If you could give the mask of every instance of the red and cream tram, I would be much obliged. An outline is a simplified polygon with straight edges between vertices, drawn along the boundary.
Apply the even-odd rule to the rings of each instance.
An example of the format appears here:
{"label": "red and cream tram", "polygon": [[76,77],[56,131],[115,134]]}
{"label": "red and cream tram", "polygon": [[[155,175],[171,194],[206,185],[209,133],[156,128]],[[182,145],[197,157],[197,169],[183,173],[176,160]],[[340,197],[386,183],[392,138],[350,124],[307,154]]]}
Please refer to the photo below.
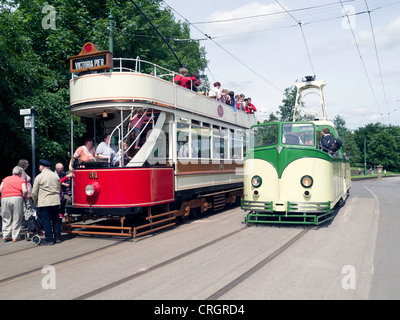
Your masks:
{"label": "red and cream tram", "polygon": [[[177,216],[187,216],[191,212],[202,213],[209,209],[217,210],[230,203],[236,203],[243,192],[243,157],[247,144],[246,134],[250,126],[256,123],[255,116],[238,110],[236,114],[233,108],[201,93],[184,88],[173,82],[176,73],[140,59],[113,59],[112,72],[97,73],[91,66],[93,61],[82,64],[86,56],[96,55],[96,49],[81,51],[78,67],[86,67],[83,73],[74,73],[70,81],[71,135],[71,145],[74,141],[73,116],[92,118],[96,129],[109,134],[119,158],[115,164],[98,160],[75,164],[72,191],[72,204],[67,207],[67,218],[74,216],[116,217],[121,219],[121,227],[112,227],[120,234],[134,237],[173,225]],[[143,108],[149,118],[143,124],[139,135],[132,135],[134,128],[129,128],[129,121],[139,108]],[[133,215],[144,215],[146,224],[132,228],[123,226],[124,218]],[[83,225],[66,223],[67,231],[79,233],[97,233],[96,229],[89,231],[75,231]],[[135,149],[136,138],[140,140],[139,149]],[[71,155],[78,146],[71,146]],[[121,156],[123,149],[127,156]]]}

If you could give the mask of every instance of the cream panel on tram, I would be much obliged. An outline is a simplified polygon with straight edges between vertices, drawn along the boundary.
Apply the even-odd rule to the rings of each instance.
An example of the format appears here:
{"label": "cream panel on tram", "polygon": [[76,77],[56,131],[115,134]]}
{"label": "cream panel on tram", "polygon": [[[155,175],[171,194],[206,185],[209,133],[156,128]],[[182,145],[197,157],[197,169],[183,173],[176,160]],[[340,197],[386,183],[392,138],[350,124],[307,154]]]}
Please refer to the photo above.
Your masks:
{"label": "cream panel on tram", "polygon": [[[281,198],[282,201],[300,202],[319,202],[334,201],[334,179],[332,175],[333,169],[333,164],[328,161],[316,158],[303,158],[294,161],[287,166],[283,172],[280,182]],[[307,189],[310,193],[309,197],[304,196],[304,192],[306,189],[301,185],[300,180],[306,173],[313,178],[313,185]]]}
{"label": "cream panel on tram", "polygon": [[221,173],[217,174],[207,174],[180,176],[176,176],[176,190],[183,190],[195,188],[199,188],[212,186],[223,185],[233,183],[239,183],[243,181],[243,176],[233,173]]}
{"label": "cream panel on tram", "polygon": [[[279,188],[277,188],[279,182],[278,175],[275,167],[270,163],[264,160],[258,159],[245,159],[244,180],[244,197],[249,200],[254,201],[274,201],[274,203],[279,200]],[[251,182],[252,176],[258,175],[262,179],[262,183],[260,187],[256,188],[252,186]],[[255,191],[259,192],[256,194],[253,192]]]}
{"label": "cream panel on tram", "polygon": [[70,87],[71,91],[70,100],[71,106],[76,104],[95,101],[114,100],[118,99],[147,100],[156,102],[172,106],[174,105],[174,94],[172,88],[173,84],[169,82],[153,76],[139,73],[117,72],[106,73],[86,75],[70,80]]}

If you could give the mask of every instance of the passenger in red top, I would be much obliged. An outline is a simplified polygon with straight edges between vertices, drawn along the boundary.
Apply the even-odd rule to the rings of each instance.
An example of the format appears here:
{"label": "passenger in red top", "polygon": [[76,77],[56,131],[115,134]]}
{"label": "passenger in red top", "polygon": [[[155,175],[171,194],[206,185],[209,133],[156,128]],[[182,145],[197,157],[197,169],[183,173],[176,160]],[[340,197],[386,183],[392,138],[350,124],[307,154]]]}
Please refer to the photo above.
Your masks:
{"label": "passenger in red top", "polygon": [[245,112],[249,114],[254,114],[252,113],[256,112],[256,108],[251,102],[251,98],[247,98],[246,107]]}
{"label": "passenger in red top", "polygon": [[191,85],[190,82],[191,82],[187,77],[188,70],[184,67],[182,67],[179,69],[179,73],[174,79],[174,83],[175,83],[183,87],[188,88],[190,89]]}
{"label": "passenger in red top", "polygon": [[12,175],[4,178],[0,186],[2,215],[2,229],[3,241],[7,241],[11,240],[11,235],[13,242],[21,240],[20,235],[23,213],[23,197],[27,197],[28,191],[25,180],[21,177],[23,170],[21,167],[17,166],[13,168]]}
{"label": "passenger in red top", "polygon": [[188,88],[194,91],[197,91],[197,87],[200,86],[201,82],[201,81],[198,80],[199,76],[197,73],[192,73],[190,77],[187,78],[190,80],[187,84],[188,84]]}

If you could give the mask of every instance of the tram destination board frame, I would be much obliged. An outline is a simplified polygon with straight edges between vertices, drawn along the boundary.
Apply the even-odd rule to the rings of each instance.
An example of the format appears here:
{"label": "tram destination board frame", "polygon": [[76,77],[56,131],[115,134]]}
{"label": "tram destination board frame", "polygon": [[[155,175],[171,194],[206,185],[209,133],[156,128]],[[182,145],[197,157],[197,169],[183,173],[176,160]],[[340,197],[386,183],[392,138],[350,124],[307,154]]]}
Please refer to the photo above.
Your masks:
{"label": "tram destination board frame", "polygon": [[97,46],[90,42],[87,42],[83,47],[81,51],[78,55],[70,57],[70,72],[75,73],[91,71],[108,70],[113,68],[113,54],[109,51],[98,51]]}

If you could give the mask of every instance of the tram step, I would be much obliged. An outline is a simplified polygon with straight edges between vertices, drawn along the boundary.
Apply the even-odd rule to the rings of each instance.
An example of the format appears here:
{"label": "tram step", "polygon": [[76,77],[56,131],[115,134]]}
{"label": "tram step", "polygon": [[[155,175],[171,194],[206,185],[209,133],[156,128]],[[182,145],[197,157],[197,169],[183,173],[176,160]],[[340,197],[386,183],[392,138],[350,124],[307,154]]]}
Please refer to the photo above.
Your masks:
{"label": "tram step", "polygon": [[214,196],[213,201],[213,209],[216,210],[220,210],[224,208],[226,203],[225,194],[225,193],[223,194],[219,194]]}
{"label": "tram step", "polygon": [[[154,215],[150,215],[145,219],[149,221],[149,223],[136,227],[133,228],[133,238],[134,238],[148,234],[165,228],[174,226],[177,223],[175,222],[177,210],[173,211],[165,212],[160,214]],[[141,232],[139,231],[144,229],[149,229]],[[156,220],[160,218],[164,218],[160,220]]]}

